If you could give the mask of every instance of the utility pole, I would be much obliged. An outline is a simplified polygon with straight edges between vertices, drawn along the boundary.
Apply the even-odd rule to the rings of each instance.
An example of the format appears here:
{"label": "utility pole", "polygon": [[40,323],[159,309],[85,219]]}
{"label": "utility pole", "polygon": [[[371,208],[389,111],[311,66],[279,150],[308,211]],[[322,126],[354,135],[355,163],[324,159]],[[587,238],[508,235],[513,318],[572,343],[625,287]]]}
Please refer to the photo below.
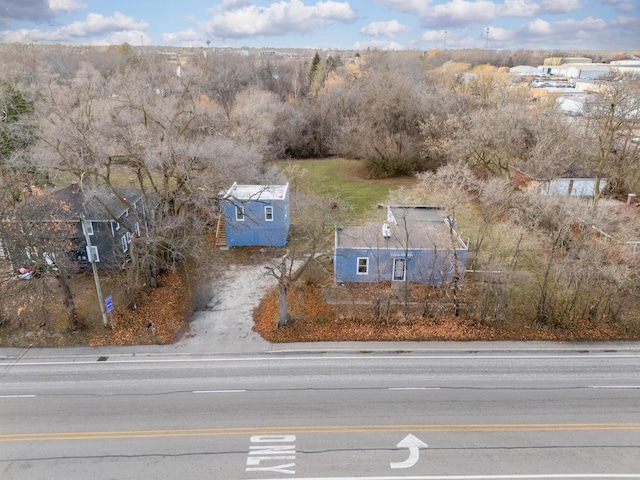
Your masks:
{"label": "utility pole", "polygon": [[448,31],[446,29],[444,32],[444,47],[446,50],[447,40],[447,35]]}
{"label": "utility pole", "polygon": [[87,255],[88,259],[91,264],[96,288],[99,304],[104,326],[107,327],[108,325],[108,320],[106,312],[106,308],[104,304],[100,281],[94,256],[93,255],[92,246],[90,236],[86,227],[85,222],[84,215],[81,215],[81,224],[83,232],[85,236],[87,247]]}
{"label": "utility pole", "polygon": [[485,50],[487,50],[488,49],[489,33],[490,30],[489,27],[486,27],[485,32],[486,36],[485,43]]}

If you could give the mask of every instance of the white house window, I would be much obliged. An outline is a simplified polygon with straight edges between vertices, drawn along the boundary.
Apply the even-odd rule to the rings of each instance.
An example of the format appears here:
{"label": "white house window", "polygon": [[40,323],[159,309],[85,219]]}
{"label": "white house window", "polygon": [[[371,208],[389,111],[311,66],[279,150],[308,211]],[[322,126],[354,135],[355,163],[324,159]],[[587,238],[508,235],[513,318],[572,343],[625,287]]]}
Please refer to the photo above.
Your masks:
{"label": "white house window", "polygon": [[94,235],[94,233],[93,226],[91,221],[86,221],[86,220],[82,222],[83,233],[86,235]]}
{"label": "white house window", "polygon": [[265,221],[273,221],[273,207],[271,206],[265,206],[264,210],[265,212]]}
{"label": "white house window", "polygon": [[128,244],[126,235],[123,235],[121,238],[121,243],[123,253],[128,251]]}
{"label": "white house window", "polygon": [[130,232],[126,232],[125,236],[126,238],[127,243],[131,243],[131,239],[132,237]]}
{"label": "white house window", "polygon": [[367,257],[358,257],[357,260],[357,274],[360,275],[366,275],[368,274],[369,264],[369,258]]}
{"label": "white house window", "polygon": [[87,247],[87,258],[89,262],[96,262],[96,263],[100,261],[99,256],[98,248],[97,246],[93,246],[89,249],[88,245]]}
{"label": "white house window", "polygon": [[117,232],[120,228],[120,223],[118,222],[113,222],[115,232],[116,230]]}
{"label": "white house window", "polygon": [[0,241],[0,259],[2,260],[6,259],[7,255],[6,255],[4,246],[1,240]]}
{"label": "white house window", "polygon": [[140,227],[138,222],[136,222],[134,226],[134,228],[135,232],[138,237],[140,236]]}
{"label": "white house window", "polygon": [[236,206],[236,220],[239,221],[244,221],[245,217],[244,212],[244,207],[242,206]]}

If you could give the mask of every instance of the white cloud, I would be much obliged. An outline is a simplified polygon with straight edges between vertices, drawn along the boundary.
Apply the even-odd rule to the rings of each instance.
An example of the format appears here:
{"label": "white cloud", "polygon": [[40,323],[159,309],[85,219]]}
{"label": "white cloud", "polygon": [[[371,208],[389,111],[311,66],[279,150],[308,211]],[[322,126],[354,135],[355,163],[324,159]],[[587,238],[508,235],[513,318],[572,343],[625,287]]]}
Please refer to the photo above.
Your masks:
{"label": "white cloud", "polygon": [[568,13],[580,9],[582,6],[579,0],[545,0],[541,1],[523,0],[505,0],[502,5],[497,5],[497,14],[512,17],[531,17],[549,14]]}
{"label": "white cloud", "polygon": [[496,17],[497,11],[497,6],[493,2],[486,0],[481,0],[472,2],[465,0],[452,0],[451,2],[434,6],[426,13],[425,18],[427,24],[432,25],[438,25],[439,27],[458,26],[473,22],[488,23]]}
{"label": "white cloud", "polygon": [[133,18],[126,16],[119,12],[115,12],[110,18],[96,13],[90,13],[84,22],[77,21],[59,29],[60,34],[72,37],[89,37],[97,35],[116,31],[137,30],[145,30],[149,25],[145,22],[136,22]]}
{"label": "white cloud", "polygon": [[192,46],[196,44],[204,44],[205,40],[202,35],[197,33],[192,29],[187,29],[189,30],[179,32],[169,33],[165,33],[161,35],[162,43],[163,45],[174,46]]}
{"label": "white cloud", "polygon": [[384,5],[391,9],[404,12],[422,14],[420,15],[426,14],[429,8],[430,0],[373,0],[376,2]]}
{"label": "white cloud", "polygon": [[640,17],[619,17],[611,21],[611,25],[616,27],[620,27],[626,29],[631,29],[635,36],[637,40],[638,36],[638,32],[640,32]]}
{"label": "white cloud", "polygon": [[532,2],[528,0],[505,0],[503,4],[497,7],[499,14],[514,17],[530,17],[536,15],[540,8],[540,2]]}
{"label": "white cloud", "polygon": [[599,44],[603,43],[603,36],[608,35],[611,29],[604,20],[596,17],[588,17],[580,20],[569,19],[551,22],[538,18],[517,28],[506,31],[508,36],[504,37],[513,48],[536,48],[540,49],[577,48],[588,49],[595,38]]}
{"label": "white cloud", "polygon": [[356,42],[352,48],[352,49],[357,50],[365,50],[369,49],[376,50],[382,50],[386,51],[393,50],[405,50],[405,47],[401,45],[396,42],[379,40],[374,40],[366,42]]}
{"label": "white cloud", "polygon": [[533,34],[540,35],[548,35],[553,32],[551,24],[547,21],[541,19],[537,19],[524,25],[523,29]]}
{"label": "white cloud", "polygon": [[247,6],[251,4],[251,0],[224,0],[222,6],[222,8],[226,10],[229,9],[236,9],[242,7]]}
{"label": "white cloud", "polygon": [[75,0],[48,0],[50,9],[55,11],[70,12],[81,10],[87,8],[87,5],[79,1]]}
{"label": "white cloud", "polygon": [[577,31],[585,30],[593,32],[603,31],[607,26],[606,22],[600,18],[591,16],[581,20],[570,19],[562,20],[553,23],[554,30],[558,30],[563,31],[563,30],[576,32]]}
{"label": "white cloud", "polygon": [[622,13],[628,13],[632,12],[635,8],[633,1],[623,0],[603,0],[602,4],[612,6]]}
{"label": "white cloud", "polygon": [[361,29],[360,32],[365,35],[379,37],[377,36],[382,36],[386,37],[393,38],[396,34],[405,32],[411,29],[409,27],[401,24],[396,20],[384,22],[374,22]]}
{"label": "white cloud", "polygon": [[467,36],[465,32],[451,32],[447,31],[446,38],[446,45],[445,42],[445,30],[428,30],[421,35],[421,40],[428,42],[434,47],[441,48],[441,47],[452,48],[471,48],[478,47],[478,39]]}
{"label": "white cloud", "polygon": [[539,14],[545,14],[568,13],[583,8],[579,0],[542,0],[540,7]]}
{"label": "white cloud", "polygon": [[211,20],[198,23],[199,27],[208,34],[221,38],[238,38],[259,35],[275,36],[289,34],[293,32],[306,32],[338,22],[351,23],[355,18],[355,14],[347,2],[342,3],[329,0],[319,2],[311,6],[306,6],[299,0],[284,0],[265,7],[251,5],[232,10],[217,12]]}
{"label": "white cloud", "polygon": [[[88,14],[85,21],[72,23],[66,26],[51,31],[21,29],[21,30],[0,32],[0,42],[26,42],[31,41],[65,43],[73,43],[80,38],[88,43],[95,44],[117,44],[127,42],[140,43],[143,32],[149,25],[145,22],[137,22],[133,19],[116,11],[113,16],[109,17],[94,13]],[[110,39],[118,39],[124,37],[128,40],[119,41]]]}

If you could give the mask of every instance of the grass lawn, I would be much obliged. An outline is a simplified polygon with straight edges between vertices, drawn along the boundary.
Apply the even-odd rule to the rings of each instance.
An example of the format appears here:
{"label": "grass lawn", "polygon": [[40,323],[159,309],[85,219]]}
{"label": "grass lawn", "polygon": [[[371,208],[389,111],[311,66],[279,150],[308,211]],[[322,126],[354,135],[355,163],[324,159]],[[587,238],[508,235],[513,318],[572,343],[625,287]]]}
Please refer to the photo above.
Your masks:
{"label": "grass lawn", "polygon": [[417,182],[414,177],[404,177],[385,179],[367,179],[362,161],[339,158],[330,158],[328,159],[314,159],[279,162],[283,169],[289,166],[298,166],[306,172],[291,183],[299,182],[300,188],[308,188],[317,193],[334,199],[339,205],[352,209],[355,217],[364,218],[375,212],[375,208],[378,203],[386,203],[389,192],[400,187],[413,187]]}

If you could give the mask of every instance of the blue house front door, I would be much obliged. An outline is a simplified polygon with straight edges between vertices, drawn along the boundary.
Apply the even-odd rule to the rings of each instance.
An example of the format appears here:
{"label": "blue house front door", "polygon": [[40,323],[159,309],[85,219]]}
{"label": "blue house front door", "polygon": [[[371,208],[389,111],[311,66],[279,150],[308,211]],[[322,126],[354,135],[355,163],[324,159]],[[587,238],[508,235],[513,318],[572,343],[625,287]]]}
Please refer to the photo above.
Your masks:
{"label": "blue house front door", "polygon": [[393,265],[393,272],[392,277],[393,281],[404,281],[406,277],[406,258],[395,258]]}

